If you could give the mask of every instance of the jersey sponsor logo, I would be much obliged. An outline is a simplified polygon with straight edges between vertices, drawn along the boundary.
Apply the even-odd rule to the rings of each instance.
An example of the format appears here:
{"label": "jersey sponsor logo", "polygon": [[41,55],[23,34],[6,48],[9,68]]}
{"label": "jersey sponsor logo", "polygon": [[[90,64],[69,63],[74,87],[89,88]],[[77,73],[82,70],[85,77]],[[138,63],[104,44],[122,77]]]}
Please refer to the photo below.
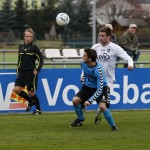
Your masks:
{"label": "jersey sponsor logo", "polygon": [[102,54],[104,55],[98,55],[98,59],[105,61],[109,60],[110,58],[110,56],[106,53]]}

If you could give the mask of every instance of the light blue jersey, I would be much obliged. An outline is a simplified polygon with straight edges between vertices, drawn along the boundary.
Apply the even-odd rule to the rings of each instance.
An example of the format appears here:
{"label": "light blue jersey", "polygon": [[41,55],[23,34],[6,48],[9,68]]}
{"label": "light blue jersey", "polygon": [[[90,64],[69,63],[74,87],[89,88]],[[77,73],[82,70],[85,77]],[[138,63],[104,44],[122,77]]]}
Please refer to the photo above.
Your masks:
{"label": "light blue jersey", "polygon": [[82,73],[82,77],[81,77],[83,80],[82,84],[88,86],[90,88],[95,88],[97,89],[93,96],[87,101],[90,101],[92,103],[94,101],[101,95],[103,90],[103,86],[108,86],[107,79],[106,81],[106,76],[105,76],[103,68],[101,64],[97,63],[96,66],[92,67],[92,68],[87,65],[86,63],[82,62],[81,61],[81,66],[83,71]]}

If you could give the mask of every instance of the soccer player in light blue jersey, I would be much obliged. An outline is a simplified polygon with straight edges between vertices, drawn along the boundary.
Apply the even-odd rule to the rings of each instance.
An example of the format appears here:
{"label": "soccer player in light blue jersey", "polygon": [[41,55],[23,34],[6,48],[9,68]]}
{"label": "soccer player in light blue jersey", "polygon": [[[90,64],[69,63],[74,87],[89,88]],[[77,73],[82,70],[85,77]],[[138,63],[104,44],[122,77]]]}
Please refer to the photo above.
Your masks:
{"label": "soccer player in light blue jersey", "polygon": [[109,96],[110,98],[110,89],[107,82],[102,65],[96,62],[97,56],[97,54],[95,50],[89,48],[85,48],[87,49],[84,49],[84,53],[82,58],[83,60],[81,63],[82,71],[83,69],[82,78],[82,87],[78,93],[73,97],[73,106],[74,106],[77,117],[71,124],[71,127],[82,126],[82,122],[85,120],[82,109],[85,106],[89,106],[95,101],[97,102],[101,110],[103,111],[105,119],[106,119],[110,126],[112,130],[113,131],[117,131],[119,130],[115,124],[111,113],[109,109],[110,103]]}

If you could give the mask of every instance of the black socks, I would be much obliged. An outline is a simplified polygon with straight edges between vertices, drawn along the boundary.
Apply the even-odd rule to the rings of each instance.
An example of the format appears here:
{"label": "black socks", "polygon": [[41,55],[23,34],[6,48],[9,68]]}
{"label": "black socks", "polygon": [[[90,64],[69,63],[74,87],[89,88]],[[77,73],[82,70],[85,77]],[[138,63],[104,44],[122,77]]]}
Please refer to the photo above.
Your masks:
{"label": "black socks", "polygon": [[31,100],[35,102],[35,105],[37,110],[41,110],[39,100],[37,96],[36,97],[36,93],[35,95],[31,97]]}
{"label": "black socks", "polygon": [[28,101],[30,103],[32,103],[32,100],[31,99],[26,92],[22,91],[18,94],[18,95],[22,97]]}

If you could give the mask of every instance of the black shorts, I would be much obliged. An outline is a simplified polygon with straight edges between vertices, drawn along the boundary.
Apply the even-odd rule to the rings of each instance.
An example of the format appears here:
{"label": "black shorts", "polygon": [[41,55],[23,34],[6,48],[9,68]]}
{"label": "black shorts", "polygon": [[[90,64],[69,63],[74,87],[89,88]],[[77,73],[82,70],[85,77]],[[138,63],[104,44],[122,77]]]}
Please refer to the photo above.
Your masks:
{"label": "black shorts", "polygon": [[[81,103],[83,107],[85,101],[86,101],[92,96],[93,96],[97,89],[95,88],[90,88],[84,85],[85,86],[82,86],[81,90],[75,95],[81,99]],[[96,101],[99,105],[100,102],[105,102],[108,109],[110,105],[110,90],[109,86],[104,86],[103,89],[102,93],[96,100]]]}
{"label": "black shorts", "polygon": [[19,72],[21,73],[17,74],[17,77],[15,81],[15,86],[19,86],[22,87],[27,86],[27,89],[30,91],[35,91],[37,88],[37,78],[38,76],[33,74],[33,71],[29,71],[25,72]]}

